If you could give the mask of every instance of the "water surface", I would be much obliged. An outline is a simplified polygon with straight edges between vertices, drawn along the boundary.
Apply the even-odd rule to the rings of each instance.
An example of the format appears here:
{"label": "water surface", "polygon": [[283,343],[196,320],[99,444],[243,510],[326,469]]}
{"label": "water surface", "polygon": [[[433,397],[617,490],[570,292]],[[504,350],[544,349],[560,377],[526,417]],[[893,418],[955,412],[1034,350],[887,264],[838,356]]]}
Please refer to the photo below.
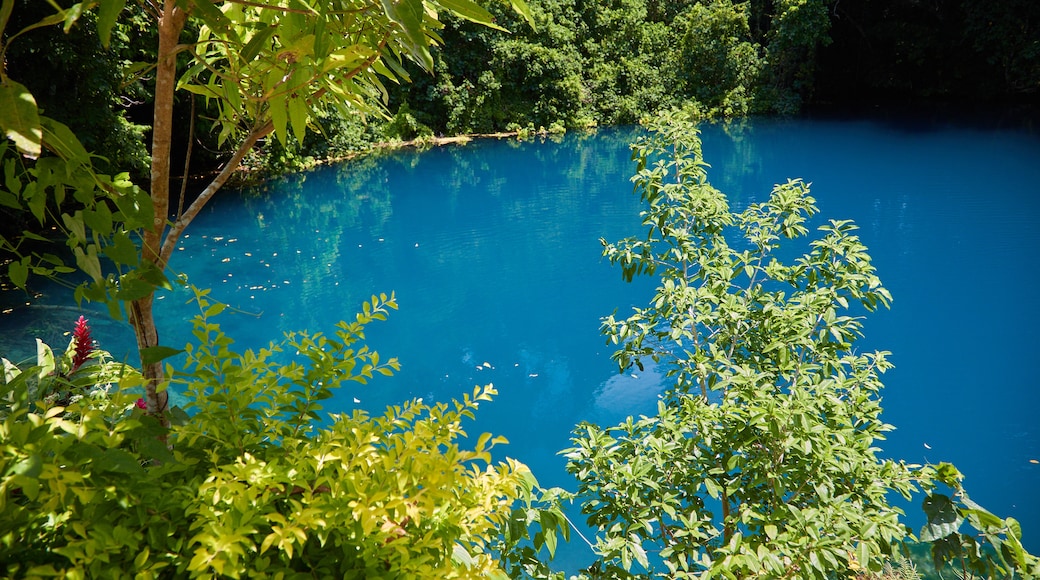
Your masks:
{"label": "water surface", "polygon": [[[443,401],[470,391],[477,384],[494,383],[501,395],[482,407],[471,435],[490,430],[511,440],[506,452],[530,465],[543,485],[574,486],[556,452],[567,446],[570,429],[582,419],[611,424],[630,414],[652,412],[663,384],[653,369],[637,375],[618,374],[598,330],[600,317],[644,303],[652,293],[653,280],[627,284],[600,256],[600,241],[641,233],[627,145],[637,129],[608,129],[593,135],[568,135],[558,142],[481,141],[423,152],[406,151],[297,174],[249,192],[223,192],[192,224],[170,266],[236,309],[219,320],[241,348],[260,346],[292,329],[331,331],[334,321],[347,318],[373,293],[395,291],[401,309],[369,332],[371,346],[403,363],[400,374],[340,394],[329,406],[334,412],[358,406],[373,411],[412,397]],[[767,197],[773,184],[797,176],[811,182],[823,219],[854,219],[894,300],[893,309],[870,316],[862,348],[890,350],[896,367],[885,376],[885,419],[899,428],[882,444],[886,455],[914,462],[952,461],[964,472],[971,497],[999,515],[1021,520],[1028,549],[1040,553],[1040,442],[1040,382],[1036,370],[1040,300],[1040,136],[1025,129],[884,120],[768,120],[704,127],[704,151],[713,184],[728,193],[736,210]],[[24,296],[6,296],[3,351],[31,348],[34,335],[54,334],[76,315],[71,310],[21,306]],[[158,313],[165,343],[177,345],[188,339],[187,321],[195,312],[183,292],[163,296]],[[127,351],[132,343],[126,329],[97,317],[97,337],[107,349]],[[566,557],[578,564],[589,556],[577,546]],[[41,286],[51,303],[61,295]]]}

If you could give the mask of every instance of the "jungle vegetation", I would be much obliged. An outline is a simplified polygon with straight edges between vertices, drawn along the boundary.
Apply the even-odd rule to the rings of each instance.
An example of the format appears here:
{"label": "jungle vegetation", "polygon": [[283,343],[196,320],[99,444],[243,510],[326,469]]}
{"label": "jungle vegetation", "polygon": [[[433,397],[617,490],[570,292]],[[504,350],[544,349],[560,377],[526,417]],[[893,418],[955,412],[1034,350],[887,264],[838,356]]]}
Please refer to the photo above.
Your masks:
{"label": "jungle vegetation", "polygon": [[[570,529],[562,505],[577,502],[598,532],[591,546],[598,558],[581,577],[846,577],[880,573],[904,539],[929,543],[934,563],[977,576],[1040,575],[1040,563],[1022,547],[1019,522],[996,516],[969,499],[956,468],[879,460],[872,445],[886,430],[878,400],[886,352],[858,353],[860,318],[849,307],[884,308],[890,300],[851,222],[833,221],[810,233],[805,220],[817,211],[807,186],[798,180],[776,186],[768,201],[736,214],[708,178],[694,123],[704,118],[793,113],[827,93],[819,79],[840,77],[825,51],[835,45],[872,73],[845,80],[908,96],[1027,99],[1037,90],[1036,9],[1024,1],[1015,13],[957,2],[846,8],[828,0],[753,2],[508,2],[484,7],[469,0],[228,2],[100,0],[68,5],[0,0],[1,204],[21,233],[0,237],[9,282],[24,289],[30,276],[80,275],[75,298],[103,303],[136,331],[140,364],[117,364],[92,341],[86,320],[77,321],[69,346],[56,351],[39,341],[34,361],[0,361],[0,568],[12,577],[473,577],[559,577],[549,558]],[[258,351],[238,352],[215,320],[224,308],[203,289],[185,287],[200,308],[188,345],[162,344],[152,313],[154,296],[184,284],[167,276],[171,249],[201,209],[241,167],[271,172],[365,149],[376,141],[470,132],[568,130],[649,118],[649,135],[633,145],[636,190],[646,205],[644,233],[603,247],[626,279],[648,274],[661,280],[654,302],[625,319],[605,318],[602,329],[622,370],[649,358],[667,367],[673,382],[655,416],[611,426],[577,425],[566,456],[577,490],[542,489],[524,464],[492,461],[493,433],[462,442],[465,423],[496,390],[478,386],[453,403],[404,402],[382,414],[323,415],[322,404],[339,385],[397,371],[397,362],[365,347],[365,330],[397,308],[394,296],[376,295],[330,334],[295,332]],[[891,494],[921,495],[928,523],[913,537],[888,501]],[[937,48],[951,43],[961,66],[935,66],[926,86],[906,82]],[[874,51],[886,37],[905,73],[885,75]],[[893,21],[934,32],[911,39],[881,35]],[[789,263],[778,260],[777,249],[807,237],[809,250]],[[943,70],[995,83],[982,92],[951,79]],[[189,401],[185,409],[169,408],[168,388],[181,389]],[[741,251],[728,244],[734,234],[745,239]]]}
{"label": "jungle vegetation", "polygon": [[[756,114],[793,114],[815,106],[940,102],[981,104],[1036,103],[1040,92],[1040,6],[1028,0],[983,3],[964,0],[842,2],[838,0],[607,0],[531,0],[532,27],[500,3],[487,6],[503,30],[490,29],[446,14],[440,35],[445,42],[432,52],[432,71],[405,64],[411,82],[387,84],[386,115],[352,116],[324,110],[311,120],[317,130],[301,143],[263,142],[245,163],[262,174],[291,170],[322,159],[348,156],[387,140],[517,130],[559,130],[638,122],[641,116],[674,107],[691,106],[707,114],[729,117]],[[89,12],[76,27],[42,29],[19,39],[7,53],[6,69],[32,91],[43,110],[69,126],[93,150],[104,150],[106,160],[137,178],[145,175],[147,149],[143,137],[151,124],[152,90],[150,75],[128,74],[128,64],[155,60],[156,31],[140,14],[128,9],[115,24],[108,49],[102,48]],[[222,162],[213,112],[201,98],[178,95],[174,105],[173,163],[178,175],[190,153],[188,190],[200,190],[199,178]],[[12,13],[8,31],[36,21],[44,5],[27,1]]]}

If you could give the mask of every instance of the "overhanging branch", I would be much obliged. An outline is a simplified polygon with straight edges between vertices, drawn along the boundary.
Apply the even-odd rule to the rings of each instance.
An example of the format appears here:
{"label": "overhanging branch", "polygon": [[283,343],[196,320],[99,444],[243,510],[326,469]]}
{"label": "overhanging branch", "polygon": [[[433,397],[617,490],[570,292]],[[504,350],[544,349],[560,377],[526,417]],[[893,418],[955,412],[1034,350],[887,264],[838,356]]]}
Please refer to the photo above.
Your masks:
{"label": "overhanging branch", "polygon": [[245,156],[259,140],[272,132],[274,128],[273,122],[269,121],[254,129],[239,146],[231,158],[224,166],[218,174],[175,222],[165,236],[162,247],[158,264],[161,269],[165,268],[179,239],[183,232],[203,208],[238,168]]}

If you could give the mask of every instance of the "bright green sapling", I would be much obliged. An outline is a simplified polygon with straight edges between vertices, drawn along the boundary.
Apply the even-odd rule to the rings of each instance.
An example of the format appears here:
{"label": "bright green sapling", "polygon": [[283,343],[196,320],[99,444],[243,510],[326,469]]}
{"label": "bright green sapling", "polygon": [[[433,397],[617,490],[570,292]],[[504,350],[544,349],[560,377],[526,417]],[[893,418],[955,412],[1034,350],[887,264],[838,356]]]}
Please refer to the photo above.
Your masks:
{"label": "bright green sapling", "polygon": [[[605,244],[604,256],[621,268],[626,281],[644,273],[661,279],[651,303],[625,318],[607,317],[602,326],[621,369],[657,365],[669,379],[656,414],[605,428],[589,423],[579,425],[565,454],[589,523],[600,531],[595,548],[600,558],[589,571],[595,577],[745,577],[833,578],[880,570],[895,545],[910,536],[892,497],[910,497],[920,486],[931,493],[936,481],[956,486],[959,508],[948,496],[929,495],[924,506],[930,518],[921,539],[934,542],[937,564],[962,556],[977,570],[1036,574],[1036,559],[1022,550],[1017,523],[990,515],[968,501],[947,468],[922,468],[880,457],[877,444],[892,427],[881,420],[881,374],[890,368],[887,351],[867,352],[855,346],[862,330],[862,315],[891,301],[852,222],[829,220],[806,242],[811,219],[818,211],[807,184],[799,179],[775,186],[768,199],[732,212],[725,195],[709,183],[695,124],[684,115],[672,114],[660,118],[633,148],[639,171],[632,180],[647,208],[642,215],[647,235]],[[997,549],[995,557],[957,529],[965,518]]]}

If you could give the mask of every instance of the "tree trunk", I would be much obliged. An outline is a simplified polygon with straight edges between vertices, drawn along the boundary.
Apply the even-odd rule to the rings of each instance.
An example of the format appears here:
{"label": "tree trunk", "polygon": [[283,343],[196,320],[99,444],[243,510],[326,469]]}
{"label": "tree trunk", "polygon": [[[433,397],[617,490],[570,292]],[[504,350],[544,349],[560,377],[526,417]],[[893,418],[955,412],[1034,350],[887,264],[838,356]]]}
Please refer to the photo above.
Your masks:
{"label": "tree trunk", "polygon": [[[176,56],[179,41],[186,19],[186,13],[178,7],[176,0],[165,0],[159,19],[159,43],[155,82],[151,160],[150,193],[155,213],[152,228],[144,232],[142,259],[153,263],[161,270],[165,267],[161,260],[161,247],[169,212],[171,150],[174,96],[176,79]],[[132,302],[130,309],[130,316],[141,355],[142,373],[146,381],[146,399],[149,413],[161,417],[166,423],[165,414],[168,404],[167,392],[157,392],[163,378],[162,363],[145,364],[144,350],[158,345],[158,334],[153,315],[154,291],[146,296]]]}

